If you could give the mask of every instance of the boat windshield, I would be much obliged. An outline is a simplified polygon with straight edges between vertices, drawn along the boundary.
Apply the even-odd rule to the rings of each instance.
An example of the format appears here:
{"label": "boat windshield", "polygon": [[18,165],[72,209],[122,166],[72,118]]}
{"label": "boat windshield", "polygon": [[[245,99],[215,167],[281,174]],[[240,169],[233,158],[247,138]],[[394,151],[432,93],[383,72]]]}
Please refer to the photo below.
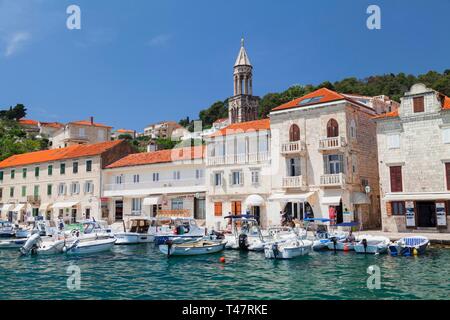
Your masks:
{"label": "boat windshield", "polygon": [[149,229],[150,225],[150,221],[146,220],[132,220],[131,226],[130,228],[130,232],[141,233],[147,233]]}

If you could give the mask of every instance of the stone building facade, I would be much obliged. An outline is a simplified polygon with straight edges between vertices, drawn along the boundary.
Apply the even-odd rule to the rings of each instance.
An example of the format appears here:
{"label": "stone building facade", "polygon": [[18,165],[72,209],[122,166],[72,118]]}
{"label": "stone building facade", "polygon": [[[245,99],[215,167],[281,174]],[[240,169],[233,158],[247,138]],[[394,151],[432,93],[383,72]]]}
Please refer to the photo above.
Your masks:
{"label": "stone building facade", "polygon": [[412,86],[410,90],[401,99],[401,105],[398,110],[376,117],[377,132],[383,230],[397,232],[419,229],[423,230],[450,231],[449,225],[450,219],[448,215],[450,210],[450,99],[436,91],[419,83]]}

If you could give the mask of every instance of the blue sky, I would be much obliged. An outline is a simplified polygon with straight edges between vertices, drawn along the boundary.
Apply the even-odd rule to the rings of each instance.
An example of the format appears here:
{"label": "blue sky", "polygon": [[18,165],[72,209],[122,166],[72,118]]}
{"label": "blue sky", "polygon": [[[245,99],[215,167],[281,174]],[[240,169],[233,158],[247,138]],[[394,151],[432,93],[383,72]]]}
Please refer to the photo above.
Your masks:
{"label": "blue sky", "polygon": [[[261,96],[269,92],[281,91],[294,84],[317,84],[326,80],[333,81],[352,76],[360,78],[375,74],[402,72],[416,74],[432,70],[442,71],[449,68],[450,49],[448,16],[450,0],[419,1],[415,0],[328,0],[303,1],[295,0],[272,1],[266,0],[177,0],[135,0],[131,1],[111,0],[0,0],[0,108],[22,103],[29,108],[29,117],[44,121],[66,121],[84,119],[92,115],[99,122],[122,128],[141,130],[146,124],[163,120],[178,120],[186,115],[195,118],[200,110],[233,94],[232,67],[240,46],[240,38],[244,35],[247,50],[254,67],[254,93]],[[381,30],[366,29],[366,9],[371,3],[381,6]],[[81,7],[81,30],[67,30],[66,25],[66,9],[72,3]]]}

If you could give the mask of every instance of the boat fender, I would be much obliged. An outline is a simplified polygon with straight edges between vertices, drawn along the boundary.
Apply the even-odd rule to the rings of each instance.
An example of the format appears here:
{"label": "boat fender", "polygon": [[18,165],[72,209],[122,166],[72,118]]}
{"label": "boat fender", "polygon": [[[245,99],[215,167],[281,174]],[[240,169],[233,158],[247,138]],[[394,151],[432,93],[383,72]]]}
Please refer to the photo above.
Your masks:
{"label": "boat fender", "polygon": [[248,242],[248,236],[245,234],[240,234],[239,237],[239,248],[243,250],[248,250],[249,245]]}
{"label": "boat fender", "polygon": [[418,255],[418,250],[415,248],[413,248],[413,255],[416,256]]}

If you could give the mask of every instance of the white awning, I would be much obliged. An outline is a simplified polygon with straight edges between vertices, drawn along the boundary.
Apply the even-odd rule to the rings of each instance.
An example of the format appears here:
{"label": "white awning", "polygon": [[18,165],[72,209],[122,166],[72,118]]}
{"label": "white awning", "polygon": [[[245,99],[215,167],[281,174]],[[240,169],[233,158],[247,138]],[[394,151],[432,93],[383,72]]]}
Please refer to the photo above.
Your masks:
{"label": "white awning", "polygon": [[13,206],[13,204],[5,204],[1,209],[1,213],[5,214],[8,213]]}
{"label": "white awning", "polygon": [[358,192],[353,192],[352,195],[352,203],[355,204],[370,204],[370,201],[368,196],[366,193]]}
{"label": "white awning", "polygon": [[326,205],[339,205],[341,200],[341,196],[325,196],[327,197],[322,197],[322,199],[321,204]]}
{"label": "white awning", "polygon": [[260,206],[264,205],[265,201],[264,200],[260,195],[254,194],[249,196],[248,196],[245,201],[245,205],[248,207],[249,206]]}
{"label": "white awning", "polygon": [[276,194],[269,197],[269,201],[273,201],[273,200],[285,202],[307,202],[308,200],[315,192],[308,192],[308,193],[288,194]]}
{"label": "white awning", "polygon": [[45,211],[49,208],[50,204],[51,203],[42,203],[39,208],[39,211]]}
{"label": "white awning", "polygon": [[450,200],[450,192],[434,192],[430,193],[411,193],[387,194],[384,196],[384,200],[389,201],[404,201],[425,200]]}
{"label": "white awning", "polygon": [[155,196],[153,197],[147,197],[143,199],[143,203],[141,204],[146,205],[157,205],[160,201],[160,196]]}
{"label": "white awning", "polygon": [[25,204],[19,204],[12,210],[10,211],[16,212],[20,212],[25,206]]}
{"label": "white awning", "polygon": [[69,201],[65,202],[57,202],[52,205],[53,210],[54,209],[57,209],[70,208],[78,204],[80,202],[76,201]]}

